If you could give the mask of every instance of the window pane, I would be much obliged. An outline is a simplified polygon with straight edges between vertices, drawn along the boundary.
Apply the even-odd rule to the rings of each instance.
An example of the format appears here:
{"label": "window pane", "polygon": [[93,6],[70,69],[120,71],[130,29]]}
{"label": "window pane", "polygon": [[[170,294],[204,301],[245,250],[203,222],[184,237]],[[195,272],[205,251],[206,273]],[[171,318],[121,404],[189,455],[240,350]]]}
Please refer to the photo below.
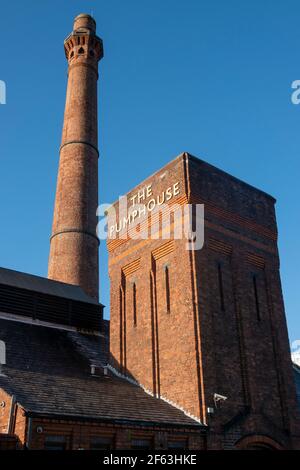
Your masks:
{"label": "window pane", "polygon": [[152,440],[150,439],[133,439],[131,442],[131,449],[138,450],[147,450],[152,448]]}
{"label": "window pane", "polygon": [[183,449],[181,450],[187,449],[187,444],[186,440],[179,440],[177,441],[172,441],[168,443],[168,449]]}
{"label": "window pane", "polygon": [[64,436],[46,436],[45,438],[45,442],[44,446],[45,450],[66,450],[66,437]]}
{"label": "window pane", "polygon": [[92,438],[90,445],[90,449],[93,450],[109,450],[113,449],[113,438],[111,437],[94,437],[96,438]]}

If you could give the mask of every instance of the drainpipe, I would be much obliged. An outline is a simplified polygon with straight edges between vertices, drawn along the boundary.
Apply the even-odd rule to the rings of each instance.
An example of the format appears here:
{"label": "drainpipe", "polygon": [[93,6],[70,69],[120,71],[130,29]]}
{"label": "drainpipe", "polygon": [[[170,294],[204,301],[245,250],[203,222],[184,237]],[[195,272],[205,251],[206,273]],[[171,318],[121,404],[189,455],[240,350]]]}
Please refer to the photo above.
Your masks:
{"label": "drainpipe", "polygon": [[29,416],[28,421],[27,434],[26,438],[25,447],[27,450],[30,450],[30,445],[32,429],[32,418],[30,417]]}

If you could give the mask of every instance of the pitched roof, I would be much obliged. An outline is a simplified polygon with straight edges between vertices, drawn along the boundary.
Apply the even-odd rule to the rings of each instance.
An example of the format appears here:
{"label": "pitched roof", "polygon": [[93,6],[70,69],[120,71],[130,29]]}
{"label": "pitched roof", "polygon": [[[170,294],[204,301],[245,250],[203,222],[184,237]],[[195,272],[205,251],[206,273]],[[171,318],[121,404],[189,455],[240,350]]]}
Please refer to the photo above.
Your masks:
{"label": "pitched roof", "polygon": [[200,426],[198,422],[187,416],[182,411],[159,399],[150,396],[142,388],[112,374],[108,377],[102,376],[97,377],[90,375],[90,363],[106,364],[108,349],[108,338],[97,336],[93,336],[51,328],[22,323],[4,319],[0,319],[0,340],[5,341],[7,350],[7,364],[4,369],[6,377],[0,376],[0,387],[11,395],[15,395],[16,399],[27,412],[34,415],[86,419],[121,422],[139,422],[155,424],[168,424],[176,426]]}
{"label": "pitched roof", "polygon": [[3,268],[0,268],[0,312],[1,316],[5,315],[25,318],[39,322],[46,323],[53,323],[67,326],[65,327],[79,328],[87,330],[100,331],[103,326],[103,305],[97,302],[97,300],[90,297],[78,286],[64,283]]}
{"label": "pitched roof", "polygon": [[0,267],[0,284],[33,291],[77,301],[98,305],[97,301],[85,293],[80,286],[72,285],[42,277]]}

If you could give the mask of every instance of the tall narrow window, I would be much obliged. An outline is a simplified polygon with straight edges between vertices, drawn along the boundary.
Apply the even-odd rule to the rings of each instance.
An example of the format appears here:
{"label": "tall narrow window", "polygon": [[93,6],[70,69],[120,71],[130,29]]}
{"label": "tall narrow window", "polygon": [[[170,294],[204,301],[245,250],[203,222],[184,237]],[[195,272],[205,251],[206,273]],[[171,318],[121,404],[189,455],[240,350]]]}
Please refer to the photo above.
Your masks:
{"label": "tall narrow window", "polygon": [[259,302],[258,293],[257,283],[257,279],[256,275],[253,275],[253,284],[255,300],[256,309],[257,319],[259,322],[261,319],[261,315]]}
{"label": "tall narrow window", "polygon": [[137,307],[136,288],[136,284],[134,281],[133,286],[133,323],[136,328],[137,325]]}
{"label": "tall narrow window", "polygon": [[220,263],[218,263],[218,277],[219,289],[220,307],[222,311],[225,311],[224,292],[223,287],[223,278],[222,267]]}
{"label": "tall narrow window", "polygon": [[170,313],[170,284],[169,271],[169,267],[167,266],[165,266],[165,283],[166,301],[166,305],[167,313]]}
{"label": "tall narrow window", "polygon": [[123,360],[123,337],[124,317],[124,293],[122,285],[121,284],[119,291],[119,300],[120,320],[120,328],[119,332],[120,336],[120,360],[121,366],[122,368],[124,363]]}

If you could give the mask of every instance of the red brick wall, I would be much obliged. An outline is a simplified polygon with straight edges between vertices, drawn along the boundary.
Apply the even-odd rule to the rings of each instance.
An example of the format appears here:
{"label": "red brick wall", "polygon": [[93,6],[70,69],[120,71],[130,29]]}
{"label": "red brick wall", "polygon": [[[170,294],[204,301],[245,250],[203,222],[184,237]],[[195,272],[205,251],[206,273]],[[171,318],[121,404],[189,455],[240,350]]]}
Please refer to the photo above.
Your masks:
{"label": "red brick wall", "polygon": [[[199,355],[195,338],[194,311],[191,299],[192,293],[191,262],[189,252],[185,250],[186,240],[177,240],[173,243],[166,240],[129,240],[118,246],[118,240],[109,242],[109,247],[112,251],[109,262],[109,271],[111,283],[111,319],[110,324],[111,346],[111,362],[151,391],[167,398],[180,405],[191,414],[199,417],[203,415],[203,406],[199,384],[201,373],[199,369]],[[187,184],[183,160],[177,160],[151,178],[153,195],[158,195],[175,183],[179,183],[179,194],[170,201],[175,204],[183,204],[187,199]],[[167,311],[165,268],[168,264],[170,291],[170,312]],[[137,326],[133,321],[133,281],[136,285]],[[147,181],[127,195],[129,199],[146,185]],[[183,393],[183,386],[188,383],[188,393]]]}
{"label": "red brick wall", "polygon": [[[0,406],[0,434],[7,434],[9,430],[8,428],[11,410],[12,408],[12,422],[11,426],[10,435],[12,437],[16,440],[18,448],[22,447],[25,442],[26,438],[26,419],[24,415],[24,411],[19,405],[15,404],[12,406],[11,396],[6,393],[0,388],[0,403],[4,402],[5,406]],[[10,445],[12,445],[10,440]]]}
{"label": "red brick wall", "polygon": [[[162,428],[158,430],[150,427],[114,426],[107,424],[100,425],[95,423],[70,422],[41,419],[34,419],[32,423],[31,440],[30,449],[44,449],[46,436],[65,436],[67,441],[67,449],[71,449],[75,450],[80,448],[87,450],[90,448],[91,439],[97,437],[112,437],[114,442],[114,448],[119,449],[130,449],[132,439],[140,439],[147,438],[152,440],[155,449],[166,449],[168,445],[168,440],[179,440],[186,439],[190,449],[204,449],[205,445],[205,439],[203,435],[191,431],[187,429],[177,430],[173,430],[166,428]],[[42,428],[42,432],[37,432],[37,427]]]}
{"label": "red brick wall", "polygon": [[28,421],[26,417],[25,416],[23,408],[17,405],[16,408],[15,412],[14,433],[17,437],[21,446],[25,445],[27,437]]}
{"label": "red brick wall", "polygon": [[[285,315],[281,288],[277,244],[277,229],[274,208],[274,199],[206,165],[192,160],[188,163],[193,202],[210,201],[205,204],[205,247],[195,254],[199,303],[200,323],[203,331],[202,340],[203,365],[206,401],[209,406],[214,406],[212,395],[216,392],[228,397],[214,417],[215,425],[229,423],[243,414],[241,434],[258,431],[271,435],[285,446],[292,445],[286,438],[285,429],[297,434],[296,417],[298,413],[295,397],[295,388],[293,380]],[[224,306],[222,310],[220,290],[222,290]],[[220,282],[219,268],[222,274],[222,288]]]}
{"label": "red brick wall", "polygon": [[[198,160],[183,154],[128,194],[128,199],[142,187],[152,182],[153,193],[157,194],[176,181],[180,181],[180,194],[172,202],[205,203],[205,244],[203,250],[192,252],[185,249],[186,240],[177,240],[173,243],[166,240],[109,240],[109,269],[111,284],[111,360],[114,365],[152,391],[168,398],[205,422],[209,420],[211,430],[209,444],[210,448],[222,448],[226,439],[226,431],[239,438],[250,433],[273,435],[275,440],[287,447],[291,445],[284,430],[297,433],[295,390],[292,373],[285,316],[280,281],[276,222],[273,198]],[[170,282],[170,314],[166,310],[165,267],[168,263]],[[137,313],[137,325],[133,325],[133,281],[136,285]],[[216,408],[213,398],[215,392],[229,398]],[[206,414],[207,405],[215,408],[215,415],[210,419]]]}
{"label": "red brick wall", "polygon": [[11,404],[11,397],[7,394],[1,389],[0,390],[0,405],[1,403],[0,412],[0,434],[3,433],[3,434],[8,432],[8,427],[9,419]]}

